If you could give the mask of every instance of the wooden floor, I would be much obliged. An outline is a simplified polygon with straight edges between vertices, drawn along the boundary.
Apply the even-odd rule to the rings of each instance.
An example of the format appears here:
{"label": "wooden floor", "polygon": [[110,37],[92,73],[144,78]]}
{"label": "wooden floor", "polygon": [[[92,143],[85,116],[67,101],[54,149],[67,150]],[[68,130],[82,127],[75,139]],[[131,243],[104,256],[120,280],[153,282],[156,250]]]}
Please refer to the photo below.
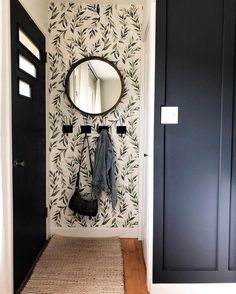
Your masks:
{"label": "wooden floor", "polygon": [[125,294],[148,294],[146,283],[146,272],[141,242],[136,239],[121,239],[124,263],[125,290]]}

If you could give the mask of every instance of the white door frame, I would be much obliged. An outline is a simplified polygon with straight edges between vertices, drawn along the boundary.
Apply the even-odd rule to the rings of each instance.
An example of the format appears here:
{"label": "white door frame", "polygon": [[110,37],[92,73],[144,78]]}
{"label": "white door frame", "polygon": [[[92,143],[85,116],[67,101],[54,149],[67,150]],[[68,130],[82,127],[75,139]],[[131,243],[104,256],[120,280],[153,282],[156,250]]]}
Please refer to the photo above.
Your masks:
{"label": "white door frame", "polygon": [[[148,0],[144,8],[143,35],[142,39],[144,43],[142,58],[142,81],[141,86],[142,90],[141,95],[141,106],[140,115],[142,119],[140,122],[141,126],[140,131],[140,160],[143,164],[140,164],[139,185],[139,192],[141,196],[140,203],[141,206],[139,236],[142,239],[147,272],[147,282],[148,290],[151,291],[152,279],[152,251],[153,229],[153,176],[154,172],[153,168],[154,164],[154,104],[155,98],[154,94],[155,82],[155,17],[156,5],[155,0]],[[144,153],[147,153],[148,157],[143,157]]]}

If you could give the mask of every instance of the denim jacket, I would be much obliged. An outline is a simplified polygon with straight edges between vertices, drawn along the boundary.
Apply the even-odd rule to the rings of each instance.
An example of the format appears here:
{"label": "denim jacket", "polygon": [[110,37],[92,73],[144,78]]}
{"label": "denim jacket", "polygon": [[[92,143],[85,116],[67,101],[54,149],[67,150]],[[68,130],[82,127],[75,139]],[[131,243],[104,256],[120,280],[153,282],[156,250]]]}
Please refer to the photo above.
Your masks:
{"label": "denim jacket", "polygon": [[112,145],[110,137],[107,130],[103,129],[100,134],[98,139],[93,172],[92,187],[92,191],[95,197],[93,198],[99,199],[102,191],[106,192],[110,197],[113,209],[115,208],[117,202],[117,198],[115,182],[115,169],[114,162]]}

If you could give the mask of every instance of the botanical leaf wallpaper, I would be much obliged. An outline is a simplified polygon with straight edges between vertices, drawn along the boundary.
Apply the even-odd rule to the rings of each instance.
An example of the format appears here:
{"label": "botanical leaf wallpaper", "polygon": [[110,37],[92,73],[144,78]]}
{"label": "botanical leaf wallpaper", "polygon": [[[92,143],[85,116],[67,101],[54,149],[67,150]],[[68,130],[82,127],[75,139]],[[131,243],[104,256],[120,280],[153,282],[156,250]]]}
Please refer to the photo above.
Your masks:
{"label": "botanical leaf wallpaper", "polygon": [[[49,64],[50,68],[49,75],[49,122],[50,134],[49,138],[50,190],[49,200],[51,223],[52,227],[70,228],[83,227],[132,228],[138,225],[138,194],[139,124],[141,37],[142,6],[136,5],[95,5],[50,2],[49,7],[49,34],[50,38],[49,51]],[[103,57],[115,63],[123,76],[125,84],[125,94],[118,106],[106,115],[93,117],[82,114],[72,106],[65,94],[65,77],[71,65],[80,59],[91,55]],[[90,169],[88,163],[88,154],[86,148],[82,150],[83,136],[80,132],[80,125],[92,125],[92,132],[89,137],[92,159],[94,159],[98,134],[96,126],[104,124],[111,126],[109,130],[113,144],[115,159],[116,183],[118,198],[118,202],[115,210],[112,209],[108,196],[104,193],[99,201],[99,211],[96,217],[91,218],[75,215],[68,207],[68,202],[74,192],[78,166],[79,157],[82,151],[83,157],[81,173],[82,174],[81,189],[88,192],[91,181]],[[121,136],[115,132],[118,125],[127,125],[127,134]],[[62,128],[66,124],[73,124],[73,133],[63,135]]]}

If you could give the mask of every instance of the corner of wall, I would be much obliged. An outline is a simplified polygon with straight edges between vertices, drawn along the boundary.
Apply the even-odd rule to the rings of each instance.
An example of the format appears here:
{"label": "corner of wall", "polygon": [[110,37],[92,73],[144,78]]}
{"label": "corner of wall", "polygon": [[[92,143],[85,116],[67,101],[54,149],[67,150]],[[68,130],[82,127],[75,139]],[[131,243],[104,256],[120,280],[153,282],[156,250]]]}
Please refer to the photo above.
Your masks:
{"label": "corner of wall", "polygon": [[46,37],[48,34],[48,4],[49,4],[48,0],[33,0],[35,1],[29,0],[18,0],[22,5],[30,16],[41,31]]}

